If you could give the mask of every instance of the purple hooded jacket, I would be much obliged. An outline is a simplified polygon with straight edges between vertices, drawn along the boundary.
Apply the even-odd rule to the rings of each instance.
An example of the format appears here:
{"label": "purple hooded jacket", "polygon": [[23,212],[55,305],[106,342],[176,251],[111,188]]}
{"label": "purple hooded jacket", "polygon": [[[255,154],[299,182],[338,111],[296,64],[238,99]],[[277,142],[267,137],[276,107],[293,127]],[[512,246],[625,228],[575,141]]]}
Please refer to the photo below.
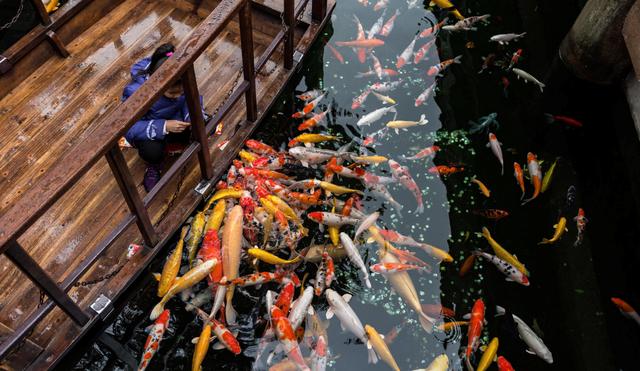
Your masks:
{"label": "purple hooded jacket", "polygon": [[[165,137],[165,120],[178,120],[186,122],[190,122],[189,112],[184,94],[176,99],[167,98],[163,94],[150,108],[128,131],[125,136],[126,140],[134,146],[136,141],[157,140],[163,140]],[[122,102],[127,99],[148,79],[149,75],[146,71],[150,64],[152,58],[145,58],[133,65],[131,69],[131,82],[124,89],[122,97]],[[201,102],[202,104],[202,97],[200,97]]]}

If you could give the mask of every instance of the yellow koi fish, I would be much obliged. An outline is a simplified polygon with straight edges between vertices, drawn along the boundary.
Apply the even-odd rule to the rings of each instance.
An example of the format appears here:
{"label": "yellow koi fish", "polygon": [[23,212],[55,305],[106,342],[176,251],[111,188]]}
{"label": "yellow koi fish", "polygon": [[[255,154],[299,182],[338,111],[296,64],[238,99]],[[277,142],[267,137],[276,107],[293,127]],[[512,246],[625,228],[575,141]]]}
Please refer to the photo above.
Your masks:
{"label": "yellow koi fish", "polygon": [[553,226],[555,229],[553,237],[550,239],[543,238],[543,240],[537,244],[552,244],[558,241],[567,230],[566,225],[567,221],[565,217],[561,217],[558,222],[558,223]]}
{"label": "yellow koi fish", "polygon": [[380,358],[391,367],[394,371],[401,371],[397,364],[395,360],[383,338],[373,327],[367,324],[363,327],[368,337],[367,348],[369,349],[373,348]]}
{"label": "yellow koi fish", "polygon": [[193,286],[208,276],[215,266],[219,263],[217,259],[211,259],[193,268],[187,272],[181,277],[176,280],[158,304],[153,309],[150,316],[150,320],[154,320],[163,312],[165,304],[175,295]]}
{"label": "yellow koi fish", "polygon": [[267,195],[268,200],[272,202],[278,209],[284,213],[287,218],[301,224],[301,219],[296,213],[285,201],[274,195]]}
{"label": "yellow koi fish", "polygon": [[196,256],[197,251],[201,241],[204,234],[205,222],[205,216],[203,212],[198,212],[194,218],[191,224],[189,236],[186,246],[188,253],[188,262],[190,267],[192,266]]}
{"label": "yellow koi fish", "polygon": [[464,20],[465,18],[458,10],[453,3],[452,3],[448,0],[432,0],[430,4],[431,5],[435,5],[439,7],[441,9],[446,10],[453,14],[458,20]]}
{"label": "yellow koi fish", "polygon": [[258,157],[254,154],[245,150],[241,150],[239,153],[239,158],[240,156],[241,160],[247,163],[252,164]]}
{"label": "yellow koi fish", "polygon": [[[328,231],[330,238],[331,241],[334,246],[338,246],[340,243],[339,233],[340,233],[339,227],[332,226],[328,226]],[[334,205],[331,212],[335,214],[335,198],[334,201]]]}
{"label": "yellow koi fish", "polygon": [[449,368],[449,360],[446,354],[442,354],[438,356],[437,356],[429,365],[426,369],[416,370],[414,371],[447,371]]}
{"label": "yellow koi fish", "polygon": [[266,251],[258,248],[251,248],[246,251],[249,255],[259,260],[269,264],[276,265],[281,265],[292,264],[296,263],[301,260],[300,256],[290,260],[286,260],[281,258]]}
{"label": "yellow koi fish", "polygon": [[383,163],[388,161],[388,158],[383,156],[375,155],[371,155],[373,156],[354,156],[350,158],[355,162],[365,164],[378,164]]}
{"label": "yellow koi fish", "polygon": [[[227,280],[231,281],[238,278],[241,254],[242,237],[243,229],[243,209],[239,204],[233,207],[228,216],[224,226],[222,238],[222,251],[223,273]],[[236,312],[232,305],[232,301],[235,288],[235,285],[229,285],[227,289],[226,298],[226,318],[228,323],[235,323],[236,316]]]}
{"label": "yellow koi fish", "polygon": [[469,324],[469,321],[452,321],[448,322],[445,322],[437,326],[440,331],[447,332],[452,330],[452,329],[460,327]]}
{"label": "yellow koi fish", "polygon": [[226,205],[225,201],[221,200],[216,203],[213,209],[207,220],[205,228],[205,233],[211,230],[217,230],[219,231],[225,216],[226,209]]}
{"label": "yellow koi fish", "polygon": [[486,227],[483,227],[482,234],[485,238],[493,250],[497,257],[503,260],[512,265],[521,272],[528,277],[529,273],[525,266],[513,255],[511,254],[493,239],[489,231]]}
{"label": "yellow koi fish", "polygon": [[476,178],[475,177],[471,179],[471,183],[472,182],[478,185],[479,189],[484,196],[488,198],[490,197],[490,191],[486,186],[486,185]]}
{"label": "yellow koi fish", "polygon": [[211,324],[205,324],[196,344],[192,360],[192,371],[201,371],[202,368],[201,365],[207,353],[209,347],[211,336]]}
{"label": "yellow koi fish", "polygon": [[557,157],[551,166],[550,166],[549,170],[545,173],[543,178],[540,192],[543,193],[547,190],[552,180],[558,160],[558,158]]}
{"label": "yellow koi fish", "polygon": [[489,344],[485,350],[477,367],[475,371],[486,371],[489,367],[496,357],[497,352],[499,344],[498,338],[494,337]]}
{"label": "yellow koi fish", "polygon": [[337,195],[340,195],[348,193],[356,193],[361,195],[365,194],[361,191],[352,189],[334,184],[329,182],[321,181],[320,186],[323,190],[328,191]]}
{"label": "yellow koi fish", "polygon": [[243,190],[239,190],[234,188],[228,188],[222,189],[217,191],[207,202],[204,208],[205,211],[209,209],[213,203],[219,200],[227,198],[234,198],[238,199],[243,195]]}
{"label": "yellow koi fish", "polygon": [[334,141],[340,139],[336,136],[326,135],[320,134],[306,133],[297,136],[290,141],[289,144],[290,147],[298,143],[318,143],[326,141]]}
{"label": "yellow koi fish", "polygon": [[158,289],[157,293],[158,297],[163,297],[174,282],[178,274],[180,267],[184,242],[188,227],[184,226],[181,231],[180,237],[175,248],[165,263],[159,281]]}
{"label": "yellow koi fish", "polygon": [[378,99],[382,102],[388,104],[395,105],[396,103],[396,101],[392,98],[388,96],[383,95],[374,91],[371,91],[372,94]]}

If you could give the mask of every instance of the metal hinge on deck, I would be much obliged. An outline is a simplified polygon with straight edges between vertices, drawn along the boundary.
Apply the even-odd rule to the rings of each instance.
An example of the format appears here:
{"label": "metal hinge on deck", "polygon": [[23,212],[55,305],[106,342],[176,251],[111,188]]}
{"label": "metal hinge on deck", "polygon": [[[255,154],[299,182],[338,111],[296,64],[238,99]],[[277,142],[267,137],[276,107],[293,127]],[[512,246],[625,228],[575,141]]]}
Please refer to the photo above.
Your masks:
{"label": "metal hinge on deck", "polygon": [[[109,315],[112,309],[111,304],[111,300],[103,294],[99,294],[101,295],[89,306],[93,310],[103,318],[104,318]],[[104,312],[106,308],[110,308],[111,310]]]}
{"label": "metal hinge on deck", "polygon": [[301,51],[296,50],[293,55],[293,58],[296,63],[300,63],[302,60],[304,56],[304,53],[300,52]]}
{"label": "metal hinge on deck", "polygon": [[208,191],[211,186],[212,182],[211,181],[203,180],[195,187],[195,189],[193,190],[203,196],[205,196],[208,192]]}

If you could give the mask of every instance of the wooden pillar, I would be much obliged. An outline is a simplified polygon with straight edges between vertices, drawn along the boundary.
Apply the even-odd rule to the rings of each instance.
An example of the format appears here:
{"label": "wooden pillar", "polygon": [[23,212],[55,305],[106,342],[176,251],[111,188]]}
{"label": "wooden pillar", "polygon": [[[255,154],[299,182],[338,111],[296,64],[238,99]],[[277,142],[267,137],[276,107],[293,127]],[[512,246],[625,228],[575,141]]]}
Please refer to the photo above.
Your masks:
{"label": "wooden pillar", "polygon": [[198,153],[201,173],[202,177],[206,180],[210,180],[213,176],[213,167],[208,144],[208,139],[205,128],[204,117],[202,111],[202,107],[193,64],[185,71],[182,79],[186,100],[189,111],[192,133],[197,141],[200,143],[200,149]]}
{"label": "wooden pillar", "polygon": [[64,44],[58,36],[53,30],[49,30],[46,34],[47,38],[50,43],[62,57],[67,58],[70,54],[68,50]]}
{"label": "wooden pillar", "polygon": [[284,67],[287,69],[291,69],[293,66],[294,40],[296,23],[295,16],[295,0],[284,0],[284,21],[287,28],[286,31],[284,45]]}
{"label": "wooden pillar", "polygon": [[312,0],[312,20],[319,23],[323,20],[326,15],[327,9],[327,0]]}
{"label": "wooden pillar", "polygon": [[42,24],[47,25],[51,23],[51,20],[42,1],[43,0],[31,0],[32,3],[40,19]]}
{"label": "wooden pillar", "polygon": [[136,222],[143,237],[146,244],[150,247],[155,246],[159,240],[158,236],[151,222],[148,212],[143,203],[138,193],[127,164],[119,147],[116,144],[105,156],[120,188],[123,196],[130,210],[136,217]]}
{"label": "wooden pillar", "polygon": [[629,67],[629,59],[622,35],[622,29],[625,18],[635,0],[589,0],[582,10],[571,29],[560,45],[559,56],[568,69],[579,78],[600,84],[609,84],[623,77]]}
{"label": "wooden pillar", "polygon": [[244,79],[249,85],[245,95],[247,118],[248,122],[254,122],[257,118],[257,106],[255,80],[255,71],[252,27],[251,0],[245,0],[245,4],[240,8],[239,15],[239,19],[241,38],[241,45],[243,68],[243,73]]}
{"label": "wooden pillar", "polygon": [[84,326],[90,319],[89,315],[82,310],[67,294],[33,259],[18,243],[14,240],[9,242],[5,254],[33,283],[46,293],[49,298],[80,326]]}

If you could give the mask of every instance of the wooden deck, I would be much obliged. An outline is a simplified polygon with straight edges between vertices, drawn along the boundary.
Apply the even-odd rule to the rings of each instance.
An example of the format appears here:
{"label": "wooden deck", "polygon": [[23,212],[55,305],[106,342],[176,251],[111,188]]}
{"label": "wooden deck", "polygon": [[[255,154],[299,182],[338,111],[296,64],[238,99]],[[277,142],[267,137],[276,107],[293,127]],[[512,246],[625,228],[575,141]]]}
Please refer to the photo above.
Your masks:
{"label": "wooden deck", "polygon": [[[0,99],[0,139],[0,217],[28,194],[41,178],[75,146],[91,138],[101,120],[114,112],[120,103],[121,90],[129,80],[129,68],[133,63],[151,54],[161,42],[180,44],[202,20],[202,10],[197,14],[170,0],[125,0],[67,45],[69,58],[53,57],[22,79],[22,83]],[[52,367],[87,330],[102,319],[88,307],[101,294],[114,301],[136,278],[160,249],[147,250],[127,261],[127,246],[131,243],[143,243],[141,233],[134,222],[102,253],[99,259],[74,283],[73,272],[92,258],[97,246],[104,243],[114,230],[132,216],[108,163],[103,157],[16,240],[44,270],[69,293],[72,299],[92,317],[87,325],[80,327],[55,305],[4,255],[0,255],[0,343],[15,331],[29,324],[30,318],[42,306],[54,308],[29,333],[27,339],[0,362],[0,369],[44,369]],[[209,138],[209,147],[213,162],[214,181],[225,170],[237,151],[271,105],[294,71],[283,68],[283,55],[281,45],[255,76],[259,119],[255,123],[247,122],[244,100],[240,99],[223,119],[224,133]],[[195,63],[198,87],[207,112],[216,112],[243,81],[239,23],[235,17]],[[202,199],[202,195],[193,190],[201,179],[197,156],[193,156],[176,178],[171,180],[153,200],[148,196],[144,199],[151,220],[161,239],[157,246],[162,246]],[[252,13],[255,63],[281,30],[280,18],[254,4]],[[305,53],[324,23],[310,21],[311,1],[301,19],[308,21],[298,25],[294,44],[298,51]],[[144,166],[134,150],[123,151],[140,196],[146,194],[141,184]],[[274,2],[262,1],[263,5],[282,11]],[[217,145],[227,140],[228,144],[222,152]],[[98,280],[110,273],[116,273],[107,280]],[[328,3],[329,14],[335,3]]]}

